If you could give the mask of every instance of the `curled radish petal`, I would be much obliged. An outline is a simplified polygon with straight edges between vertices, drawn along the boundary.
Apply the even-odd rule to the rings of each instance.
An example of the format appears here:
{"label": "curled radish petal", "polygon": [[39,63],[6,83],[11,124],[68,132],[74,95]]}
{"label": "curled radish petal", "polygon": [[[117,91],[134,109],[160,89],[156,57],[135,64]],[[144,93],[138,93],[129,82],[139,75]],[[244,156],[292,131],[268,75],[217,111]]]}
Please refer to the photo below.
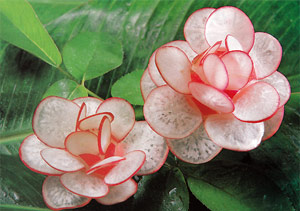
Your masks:
{"label": "curled radish petal", "polygon": [[51,167],[42,159],[41,154],[40,154],[42,150],[47,149],[51,149],[51,148],[43,143],[34,135],[30,135],[24,139],[19,149],[19,152],[20,158],[25,165],[30,169],[35,172],[48,175],[59,175],[63,173],[63,172],[57,170]]}
{"label": "curled radish petal", "polygon": [[55,210],[68,209],[82,207],[89,203],[91,199],[89,198],[83,197],[73,193],[69,191],[63,187],[60,181],[60,178],[55,176],[48,176],[45,180],[42,187],[43,197],[46,204],[50,209]]}
{"label": "curled radish petal", "polygon": [[204,123],[205,130],[212,141],[216,144],[223,148],[239,151],[246,151],[251,150],[255,148],[260,144],[264,131],[264,123],[249,123],[240,121],[231,114],[217,114],[208,116]]}
{"label": "curled radish petal", "polygon": [[103,101],[103,100],[93,97],[79,97],[81,98],[77,98],[72,101],[74,102],[80,106],[84,103],[86,104],[87,108],[87,116],[89,116],[97,113],[96,112],[96,111],[99,106]]}
{"label": "curled radish petal", "polygon": [[88,169],[86,173],[89,174],[90,174],[100,169],[101,168],[109,166],[114,165],[125,159],[124,157],[117,156],[114,156],[107,158],[96,163]]}
{"label": "curled radish petal", "polygon": [[111,187],[109,193],[105,196],[101,198],[96,199],[96,201],[102,204],[107,205],[111,205],[116,204],[122,202],[126,200],[130,197],[136,193],[138,186],[136,182],[132,179],[129,179],[129,180],[119,185],[118,185]]}
{"label": "curled radish petal", "polygon": [[240,43],[237,39],[230,35],[227,35],[225,41],[226,49],[229,51],[233,51],[235,50],[242,51],[243,49]]}
{"label": "curled radish petal", "polygon": [[223,113],[231,113],[234,109],[234,105],[230,97],[225,93],[211,86],[202,83],[196,82],[191,82],[189,85],[192,95],[196,100],[213,110]]}
{"label": "curled radish petal", "polygon": [[255,35],[255,41],[253,47],[250,52],[249,55],[250,55],[252,59],[254,64],[254,68],[256,75],[257,79],[260,79],[265,77],[271,74],[276,71],[280,63],[282,55],[282,49],[280,44],[276,38],[269,34],[261,32],[256,32]]}
{"label": "curled radish petal", "polygon": [[115,167],[111,169],[105,177],[104,182],[109,185],[117,185],[122,183],[126,181],[132,177],[141,168],[145,161],[146,156],[144,152],[143,151],[135,150],[137,151],[132,151],[128,153],[123,157],[126,159],[118,163]]}
{"label": "curled radish petal", "polygon": [[209,161],[215,157],[221,150],[222,148],[216,145],[211,141],[207,135],[205,130],[204,129],[204,128],[202,123],[201,126],[193,133],[189,136],[185,138],[181,139],[167,139],[167,143],[169,147],[171,152],[177,157],[182,160],[189,163],[196,164],[204,163]]}
{"label": "curled radish petal", "polygon": [[67,150],[53,148],[49,148],[41,151],[41,155],[44,160],[52,167],[60,171],[69,172],[77,171],[82,169],[85,167],[83,163],[79,161],[80,160],[66,151]]}
{"label": "curled radish petal", "polygon": [[184,34],[185,38],[193,50],[197,52],[199,54],[205,51],[209,46],[205,38],[204,34],[206,21],[209,16],[215,9],[213,8],[204,8],[196,11],[190,15],[184,26]]}
{"label": "curled radish petal", "polygon": [[125,100],[120,98],[114,97],[107,100],[106,100],[101,104],[97,110],[97,113],[105,112],[109,112],[112,113],[115,118],[114,119],[111,123],[111,127],[112,135],[116,140],[116,141],[120,141],[130,132],[134,125],[135,121],[135,115],[133,107]]}
{"label": "curled radish petal", "polygon": [[82,130],[97,130],[99,127],[99,125],[103,118],[105,117],[109,118],[110,121],[113,121],[114,119],[114,115],[112,113],[108,112],[104,112],[102,113],[98,113],[87,117],[83,119],[79,122],[79,129]]}
{"label": "curled radish petal", "polygon": [[134,128],[122,142],[116,146],[116,151],[123,154],[127,153],[131,151],[138,150],[144,151],[146,155],[146,160],[144,164],[138,173],[138,175],[143,175],[153,173],[160,169],[167,157],[168,153],[168,148],[165,141],[163,137],[154,132],[149,126],[146,121],[139,121],[135,123]]}
{"label": "curled radish petal", "polygon": [[145,101],[147,97],[152,90],[157,87],[153,81],[152,80],[149,74],[148,67],[144,72],[141,79],[140,83],[140,87],[143,99]]}
{"label": "curled radish petal", "polygon": [[246,87],[239,92],[233,97],[233,101],[235,106],[235,109],[233,113],[238,119],[242,121],[253,122],[260,122],[268,119],[277,111],[279,103],[279,97],[278,93],[272,86],[267,83],[263,82],[258,82]]}
{"label": "curled radish petal", "polygon": [[85,118],[86,116],[87,111],[87,107],[85,103],[82,103],[77,117],[76,130],[76,131],[79,130],[79,121]]}
{"label": "curled radish petal", "polygon": [[187,101],[186,96],[176,92],[168,86],[162,86],[153,90],[149,95],[145,103],[144,108],[144,115],[147,122],[153,130],[162,136],[168,138],[181,138],[185,137],[189,135],[197,129],[200,125],[202,121],[202,117],[200,112],[196,105],[193,102]]}
{"label": "curled radish petal", "polygon": [[99,152],[102,154],[105,154],[107,149],[111,142],[111,123],[108,117],[105,117],[101,120],[99,128],[98,141]]}
{"label": "curled radish petal", "polygon": [[189,94],[188,84],[191,80],[191,73],[190,71],[191,67],[191,63],[183,51],[178,48],[174,47],[162,47],[157,50],[155,59],[157,67],[162,76],[169,86],[173,88],[175,90],[181,93],[185,94]]}
{"label": "curled radish petal", "polygon": [[178,48],[184,52],[188,58],[191,63],[193,60],[197,55],[198,54],[194,51],[193,50],[188,43],[188,42],[180,40],[175,40],[177,41],[173,41],[168,43],[162,46],[178,47],[176,48]]}
{"label": "curled radish petal", "polygon": [[76,130],[77,116],[79,112],[80,107],[76,104],[71,101],[58,97],[53,97],[51,96],[46,98],[42,101],[40,103],[35,111],[33,118],[33,129],[37,137],[46,144],[50,146],[60,148],[64,148],[64,141],[67,135]]}
{"label": "curled radish petal", "polygon": [[148,69],[150,77],[152,80],[156,85],[157,86],[161,86],[166,84],[166,83],[163,78],[162,78],[158,69],[157,68],[155,61],[156,53],[158,51],[155,51],[152,55],[149,60]]}
{"label": "curled radish petal", "polygon": [[84,172],[82,171],[78,171],[76,172],[63,174],[60,178],[60,180],[63,186],[71,192],[81,196],[95,198],[99,198],[104,196],[108,194],[109,190],[108,186],[104,183],[103,179],[100,178],[92,175],[88,175]]}
{"label": "curled radish petal", "polygon": [[250,19],[248,17],[244,12],[237,8],[229,6],[224,6],[226,7],[221,7],[213,12],[211,14],[208,18],[206,23],[205,30],[205,36],[207,41],[209,45],[212,45],[216,42],[221,40],[222,42],[221,47],[225,47],[225,40],[228,34],[234,37],[238,40],[242,47],[244,52],[249,52],[253,46],[254,40],[254,29]]}
{"label": "curled radish petal", "polygon": [[274,135],[278,130],[280,126],[283,119],[284,113],[284,108],[282,105],[282,107],[278,109],[276,113],[269,119],[265,121],[264,122],[264,134],[262,140],[264,140],[268,139]]}

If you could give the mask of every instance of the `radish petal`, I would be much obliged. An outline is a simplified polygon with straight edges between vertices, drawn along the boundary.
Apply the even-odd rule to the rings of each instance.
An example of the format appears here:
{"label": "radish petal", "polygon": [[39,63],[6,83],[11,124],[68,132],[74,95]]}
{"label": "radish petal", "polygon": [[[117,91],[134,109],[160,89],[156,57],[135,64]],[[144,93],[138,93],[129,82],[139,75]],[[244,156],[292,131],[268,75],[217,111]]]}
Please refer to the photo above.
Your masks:
{"label": "radish petal", "polygon": [[54,97],[50,96],[41,101],[35,111],[33,118],[33,128],[34,132],[39,139],[46,144],[50,146],[60,148],[64,148],[64,141],[67,135],[76,130],[77,116],[79,112],[80,107],[76,104],[71,101],[58,97]]}
{"label": "radish petal", "polygon": [[118,156],[113,156],[108,158],[107,158],[96,163],[88,169],[86,173],[89,174],[90,174],[100,169],[101,168],[117,164],[118,163],[123,160],[125,160],[125,158]]}
{"label": "radish petal", "polygon": [[42,187],[43,197],[46,204],[49,208],[53,210],[57,210],[75,208],[82,207],[89,203],[91,199],[77,195],[69,191],[63,187],[60,181],[59,177],[52,176],[48,176],[45,180]]}
{"label": "radish petal", "polygon": [[101,161],[101,157],[100,159],[99,155],[97,155],[85,153],[86,154],[80,154],[79,157],[85,162],[87,166],[91,166],[100,161]]}
{"label": "radish petal", "polygon": [[239,41],[234,37],[230,35],[227,35],[226,40],[225,38],[225,43],[227,51],[236,51],[234,50],[242,51],[243,49]]}
{"label": "radish petal", "polygon": [[196,105],[192,102],[187,101],[186,96],[176,92],[168,86],[162,86],[153,90],[149,95],[145,103],[144,108],[144,115],[147,122],[153,130],[163,137],[170,138],[181,138],[185,137],[189,135],[199,127],[202,121],[202,117],[200,112]]}
{"label": "radish petal", "polygon": [[157,86],[161,86],[166,84],[166,83],[163,78],[162,78],[160,73],[158,69],[157,68],[155,61],[156,54],[157,50],[152,54],[152,55],[149,60],[148,68],[149,74],[152,80],[156,85]]}
{"label": "radish petal", "polygon": [[105,154],[107,149],[111,142],[111,125],[110,121],[108,117],[104,117],[101,121],[99,128],[98,141],[98,145],[99,151],[101,154]]}
{"label": "radish petal", "polygon": [[147,97],[152,90],[157,87],[153,81],[152,80],[149,74],[148,67],[144,72],[141,78],[140,85],[140,87],[143,99],[145,101]]}
{"label": "radish petal", "polygon": [[276,113],[269,119],[265,121],[264,122],[264,134],[262,140],[264,140],[268,139],[274,135],[278,130],[280,126],[283,119],[284,113],[284,108],[282,105],[282,107],[278,109]]}
{"label": "radish petal", "polygon": [[239,151],[246,151],[251,150],[255,148],[260,144],[264,131],[264,123],[249,123],[240,121],[231,114],[217,114],[208,116],[204,123],[205,130],[212,141],[216,144],[223,148]]}
{"label": "radish petal", "polygon": [[100,122],[101,122],[104,117],[108,117],[110,121],[113,121],[114,119],[114,115],[112,113],[108,112],[104,112],[102,113],[98,113],[87,117],[83,119],[79,122],[79,129],[82,130],[87,130],[94,131],[99,129]]}
{"label": "radish petal", "polygon": [[192,49],[188,43],[188,42],[181,40],[175,40],[177,41],[173,41],[163,45],[163,46],[176,47],[183,51],[191,63],[193,60],[197,55],[197,53]]}
{"label": "radish petal", "polygon": [[99,106],[103,101],[103,100],[93,97],[79,97],[81,98],[77,98],[72,101],[74,102],[80,106],[83,104],[81,103],[85,103],[87,107],[87,116],[93,115],[96,114],[96,111]]}
{"label": "radish petal", "polygon": [[85,118],[86,116],[87,111],[87,107],[85,103],[82,103],[77,117],[76,126],[76,131],[80,130],[79,129],[79,121]]}

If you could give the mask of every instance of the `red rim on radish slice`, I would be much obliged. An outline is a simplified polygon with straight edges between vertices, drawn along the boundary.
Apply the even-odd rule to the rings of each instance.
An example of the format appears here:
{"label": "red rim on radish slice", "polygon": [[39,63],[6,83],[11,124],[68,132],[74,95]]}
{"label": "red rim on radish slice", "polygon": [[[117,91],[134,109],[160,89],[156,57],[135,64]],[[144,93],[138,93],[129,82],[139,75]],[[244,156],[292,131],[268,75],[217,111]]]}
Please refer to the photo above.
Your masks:
{"label": "red rim on radish slice", "polygon": [[112,135],[115,139],[116,141],[120,141],[126,137],[127,135],[132,129],[134,125],[135,121],[135,113],[133,107],[125,100],[120,98],[114,97],[106,100],[101,104],[97,110],[97,113],[105,112],[109,112],[113,114],[114,116],[114,121],[111,122],[111,127]]}
{"label": "red rim on radish slice", "polygon": [[101,120],[99,128],[98,141],[99,152],[102,154],[105,154],[111,142],[111,123],[108,117],[103,117],[103,119]]}
{"label": "red rim on radish slice", "polygon": [[235,117],[242,121],[251,122],[260,122],[272,117],[273,114],[277,111],[279,103],[279,96],[277,91],[272,86],[267,83],[263,82],[258,82],[246,87],[238,92],[233,98],[234,106],[235,104],[235,109],[233,113]]}
{"label": "red rim on radish slice", "polygon": [[143,99],[145,101],[147,97],[152,90],[157,87],[153,81],[152,80],[149,74],[148,67],[144,72],[141,78],[140,85],[140,87]]}
{"label": "red rim on radish slice", "polygon": [[77,117],[76,130],[77,132],[79,129],[79,121],[85,118],[86,116],[87,111],[87,107],[85,103],[82,103]]}
{"label": "red rim on radish slice", "polygon": [[84,197],[97,198],[103,197],[103,196],[107,195],[109,191],[109,187],[104,183],[103,179],[100,178],[92,175],[88,175],[84,172],[82,171],[78,171],[76,172],[63,174],[60,178],[60,180],[63,186],[71,192]]}
{"label": "red rim on radish slice", "polygon": [[34,132],[39,139],[46,144],[53,147],[60,148],[64,148],[64,141],[67,135],[68,134],[76,130],[77,116],[79,112],[80,107],[73,102],[59,97],[54,97],[50,96],[41,101],[35,111],[33,118],[33,124],[32,122]]}
{"label": "red rim on radish slice", "polygon": [[181,139],[167,139],[167,143],[169,147],[171,152],[177,157],[185,162],[191,163],[194,164],[199,164],[207,162],[214,158],[221,150],[222,148],[216,145],[211,141],[207,135],[205,130],[204,129],[203,124],[201,124],[201,126],[193,133],[189,136],[185,138]]}
{"label": "red rim on radish slice", "polygon": [[253,67],[253,64],[251,58],[245,52],[239,51],[230,51],[221,57],[222,60],[226,68],[228,74],[229,80],[227,89],[230,90],[238,90],[245,86],[249,80]]}
{"label": "red rim on radish slice", "polygon": [[240,121],[231,114],[217,114],[208,116],[204,123],[205,129],[210,139],[216,144],[223,148],[239,151],[246,151],[251,150],[255,148],[260,144],[264,131],[264,123],[249,123]]}
{"label": "red rim on radish slice", "polygon": [[48,176],[45,180],[43,184],[42,191],[44,200],[46,204],[50,209],[54,210],[58,210],[75,208],[82,207],[89,203],[91,199],[89,198],[83,197],[73,193],[64,188],[61,183],[59,177],[52,176]]}
{"label": "red rim on radish slice", "polygon": [[161,86],[166,84],[166,83],[163,78],[162,78],[158,69],[157,68],[155,61],[156,54],[157,50],[152,54],[152,55],[149,60],[148,69],[150,77],[154,83],[158,86]]}
{"label": "red rim on radish slice", "polygon": [[80,170],[84,168],[86,166],[77,158],[65,150],[63,149],[49,148],[41,151],[41,155],[45,162],[53,168],[64,172],[72,172]]}
{"label": "red rim on radish slice", "polygon": [[153,90],[149,95],[144,105],[144,115],[147,122],[153,130],[163,137],[168,138],[183,138],[189,135],[195,131],[200,125],[202,121],[202,116],[199,110],[196,105],[192,102],[188,102],[185,95],[176,92],[168,86],[162,86]]}
{"label": "red rim on radish slice", "polygon": [[266,33],[260,32],[256,32],[255,35],[255,41],[253,47],[250,52],[249,54],[253,60],[255,73],[256,73],[257,80],[258,79],[264,78],[270,75],[275,71],[276,71],[280,63],[282,55],[282,48],[278,40],[271,35]]}
{"label": "red rim on radish slice", "polygon": [[214,46],[209,47],[206,51],[201,54],[200,54],[196,57],[194,59],[192,63],[192,68],[193,70],[202,65],[203,63],[204,58],[210,54],[216,53],[219,49],[221,45],[221,43],[223,42],[219,41],[217,42],[213,45]]}
{"label": "red rim on radish slice", "polygon": [[84,154],[80,154],[79,157],[85,162],[86,166],[91,166],[100,161],[101,159],[98,155],[90,154],[86,153]]}
{"label": "red rim on radish slice", "polygon": [[236,51],[234,50],[242,51],[243,49],[239,41],[234,37],[230,35],[227,35],[225,41],[225,43],[227,51]]}
{"label": "red rim on radish slice", "polygon": [[137,151],[132,151],[128,153],[123,157],[126,159],[120,162],[106,174],[105,179],[104,177],[104,182],[109,185],[117,185],[124,182],[129,179],[138,172],[144,163],[145,161],[146,156],[144,152],[143,151],[135,150]]}
{"label": "red rim on radish slice", "polygon": [[104,117],[110,118],[108,119],[111,121],[115,120],[114,119],[114,115],[112,113],[108,112],[101,112],[103,113],[98,113],[87,117],[83,119],[79,122],[79,129],[82,130],[89,130],[93,131],[94,130],[98,130],[99,128],[100,123]]}
{"label": "red rim on radish slice", "polygon": [[131,151],[138,150],[144,151],[146,155],[146,160],[140,171],[136,174],[141,175],[150,174],[155,172],[159,170],[165,161],[167,157],[168,153],[168,148],[165,141],[163,137],[154,132],[149,126],[146,121],[139,121],[135,123],[134,128],[122,142],[116,146],[116,151],[123,153],[121,154],[127,153]]}
{"label": "red rim on radish slice", "polygon": [[157,50],[155,60],[158,69],[161,75],[170,87],[179,92],[185,94],[189,94],[188,84],[191,80],[191,63],[183,51],[176,47],[162,47]]}
{"label": "red rim on radish slice", "polygon": [[19,153],[21,161],[30,169],[35,172],[47,175],[59,175],[63,173],[63,172],[57,170],[51,167],[42,159],[40,152],[45,149],[50,149],[50,147],[49,147],[43,143],[33,134],[25,138],[22,143],[19,149]]}
{"label": "red rim on radish slice", "polygon": [[85,172],[88,174],[90,174],[102,168],[109,166],[118,164],[121,161],[126,159],[123,157],[117,156],[113,156],[108,158],[107,158],[96,163],[92,166]]}
{"label": "red rim on radish slice", "polygon": [[118,185],[111,187],[109,193],[105,196],[95,200],[98,202],[105,205],[111,205],[119,203],[125,201],[130,197],[136,193],[138,186],[136,182],[132,179],[129,179],[129,180],[119,185]]}
{"label": "red rim on radish slice", "polygon": [[234,109],[234,105],[230,97],[225,93],[211,86],[202,83],[196,82],[192,82],[188,85],[191,91],[193,97],[201,103],[213,110],[223,113],[231,113]]}
{"label": "red rim on radish slice", "polygon": [[99,154],[98,145],[98,139],[96,135],[90,132],[80,131],[81,132],[76,132],[72,133],[66,138],[65,142],[65,146],[68,151],[72,154],[76,156],[83,154],[90,154],[97,155]]}
{"label": "red rim on radish slice", "polygon": [[248,52],[250,51],[253,45],[254,41],[254,29],[250,19],[248,17],[244,12],[237,8],[229,6],[224,6],[226,7],[221,7],[217,9],[208,17],[205,28],[205,36],[207,41],[209,45],[213,45],[216,42],[222,40],[222,44],[221,47],[225,47],[225,40],[227,35],[230,35],[236,38],[240,43],[243,49],[243,51]]}
{"label": "red rim on radish slice", "polygon": [[177,41],[173,41],[163,45],[163,46],[176,47],[183,51],[191,63],[193,60],[197,55],[197,53],[192,49],[188,43],[188,42],[181,40],[175,40]]}
{"label": "red rim on radish slice", "polygon": [[190,15],[184,26],[184,34],[185,38],[190,45],[192,49],[198,53],[199,54],[205,51],[209,46],[205,38],[204,32],[205,30],[205,26],[207,19],[211,13],[216,9],[212,8],[204,8],[196,11]]}
{"label": "red rim on radish slice", "polygon": [[277,132],[280,126],[283,119],[284,113],[284,108],[282,105],[282,107],[278,109],[276,113],[269,119],[265,121],[264,122],[264,134],[262,139],[263,141],[270,138],[271,137]]}
{"label": "red rim on radish slice", "polygon": [[72,101],[74,102],[80,106],[83,104],[81,103],[85,103],[87,107],[87,115],[85,116],[89,116],[95,114],[97,109],[99,106],[103,101],[103,100],[93,97],[79,97],[81,98],[77,98]]}

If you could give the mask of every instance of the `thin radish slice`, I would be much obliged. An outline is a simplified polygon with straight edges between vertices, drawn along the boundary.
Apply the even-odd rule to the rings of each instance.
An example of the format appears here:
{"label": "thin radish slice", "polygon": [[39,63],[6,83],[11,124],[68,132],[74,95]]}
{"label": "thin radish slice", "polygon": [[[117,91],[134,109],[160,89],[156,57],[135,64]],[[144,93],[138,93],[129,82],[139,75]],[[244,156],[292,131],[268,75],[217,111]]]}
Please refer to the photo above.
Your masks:
{"label": "thin radish slice", "polygon": [[243,49],[243,51],[248,52],[250,51],[253,45],[254,41],[254,29],[250,19],[248,17],[244,12],[237,8],[229,6],[224,6],[226,7],[221,7],[217,9],[208,17],[205,28],[205,36],[207,41],[209,45],[213,45],[216,42],[221,40],[222,42],[221,47],[225,47],[225,40],[227,35],[230,35],[236,38],[240,43]]}
{"label": "thin radish slice", "polygon": [[234,37],[230,35],[227,35],[225,41],[225,43],[227,51],[236,51],[234,50],[242,51],[243,49],[239,41]]}
{"label": "thin radish slice", "polygon": [[174,47],[162,47],[157,50],[155,59],[157,67],[161,75],[170,87],[179,92],[185,94],[189,94],[188,84],[191,80],[191,63],[184,52],[178,48]]}
{"label": "thin radish slice", "polygon": [[102,158],[100,158],[100,156],[92,154],[84,153],[86,154],[80,154],[79,157],[85,162],[87,166],[91,166],[98,162],[102,160]]}
{"label": "thin radish slice", "polygon": [[185,95],[180,94],[176,92],[168,86],[162,86],[153,90],[149,95],[145,103],[144,108],[144,115],[147,122],[153,130],[163,137],[170,138],[183,138],[189,135],[199,127],[202,121],[202,117],[200,112],[196,105],[192,102],[188,102]]}
{"label": "thin radish slice", "polygon": [[155,83],[152,80],[149,74],[148,67],[144,72],[141,78],[140,85],[140,87],[143,99],[145,101],[147,97],[152,90],[157,87]]}
{"label": "thin radish slice", "polygon": [[150,174],[158,171],[165,161],[167,157],[168,153],[168,148],[165,141],[163,137],[154,132],[149,126],[146,121],[137,121],[133,129],[128,135],[121,143],[116,146],[116,154],[120,153],[123,155],[131,151],[138,150],[144,151],[146,155],[146,160],[140,171],[136,174],[141,175]]}
{"label": "thin radish slice", "polygon": [[229,113],[233,112],[234,108],[234,105],[230,97],[225,93],[211,86],[202,83],[196,82],[192,82],[188,85],[191,91],[193,97],[201,103],[213,110],[223,113]]}
{"label": "thin radish slice", "polygon": [[87,117],[83,119],[79,122],[79,126],[78,126],[80,130],[98,130],[99,128],[100,123],[104,117],[110,118],[108,119],[111,121],[115,120],[114,119],[114,115],[112,113],[108,112],[101,112],[103,113],[98,113]]}
{"label": "thin radish slice", "polygon": [[67,150],[72,154],[77,156],[81,154],[90,154],[97,155],[99,154],[98,145],[98,139],[96,135],[90,132],[80,131],[81,132],[76,132],[72,133],[66,138],[65,145]]}
{"label": "thin radish slice", "polygon": [[104,179],[104,182],[109,185],[117,185],[122,183],[126,181],[136,174],[142,166],[144,164],[146,156],[144,152],[143,151],[135,150],[137,151],[132,151],[128,153],[124,156],[125,160],[122,161],[116,166],[111,170],[107,174]]}
{"label": "thin radish slice", "polygon": [[276,70],[273,74],[261,80],[268,83],[274,87],[278,93],[280,98],[280,102],[279,107],[283,106],[288,100],[290,96],[291,92],[291,90],[289,82],[284,75],[277,71]]}
{"label": "thin radish slice", "polygon": [[45,162],[53,168],[58,169],[56,170],[67,172],[72,172],[80,170],[84,168],[85,167],[83,163],[77,158],[65,150],[61,149],[52,148],[48,148],[41,151],[41,155]]}
{"label": "thin radish slice", "polygon": [[86,116],[87,111],[87,107],[85,103],[82,103],[77,117],[76,130],[77,132],[79,129],[79,121],[85,118]]}
{"label": "thin radish slice", "polygon": [[197,55],[197,53],[192,49],[188,43],[188,42],[181,40],[175,40],[177,41],[173,41],[163,45],[163,46],[176,47],[183,51],[186,55],[191,63],[193,60]]}
{"label": "thin radish slice", "polygon": [[50,147],[41,142],[34,134],[32,134],[25,138],[22,143],[19,149],[19,153],[21,161],[30,169],[35,172],[47,175],[59,175],[63,173],[64,172],[58,171],[48,165],[42,158],[40,152],[45,149],[50,149]]}
{"label": "thin radish slice", "polygon": [[205,30],[205,26],[207,19],[210,15],[215,9],[213,8],[204,8],[196,11],[190,15],[186,22],[184,26],[184,34],[185,38],[190,45],[192,49],[198,53],[199,54],[205,51],[209,46],[205,38],[205,33],[204,35]]}
{"label": "thin radish slice", "polygon": [[282,48],[278,40],[271,35],[266,33],[260,32],[256,32],[255,35],[255,40],[254,45],[249,54],[252,58],[257,79],[260,79],[266,77],[276,71],[281,61],[282,53]]}
{"label": "thin radish slice", "polygon": [[273,117],[265,121],[264,122],[264,134],[262,139],[263,141],[270,138],[271,137],[277,132],[280,126],[283,119],[284,113],[284,108],[282,105],[282,107],[278,109],[274,116],[271,116]]}
{"label": "thin radish slice", "polygon": [[235,109],[233,113],[238,119],[242,121],[253,122],[260,122],[268,119],[277,111],[279,103],[279,97],[278,93],[272,86],[267,83],[263,82],[258,82],[246,87],[239,92],[233,97],[233,101],[235,106]]}
{"label": "thin radish slice", "polygon": [[152,80],[156,85],[157,86],[161,86],[166,84],[166,83],[163,78],[162,78],[158,69],[157,68],[155,61],[156,54],[157,50],[152,54],[152,55],[149,60],[148,69],[150,77]]}
{"label": "thin radish slice", "polygon": [[227,90],[238,90],[245,86],[249,80],[253,68],[253,64],[251,59],[248,54],[242,51],[230,51],[221,57],[222,60],[226,67],[229,79]]}
{"label": "thin radish slice", "polygon": [[228,74],[225,66],[221,59],[216,55],[214,54],[210,54],[204,59],[203,64],[203,70],[205,77],[207,80],[209,84],[218,89],[223,90],[227,87],[229,79],[228,78]]}
{"label": "thin radish slice", "polygon": [[77,117],[80,107],[76,104],[71,101],[58,97],[54,97],[50,96],[41,101],[35,111],[33,118],[33,124],[32,122],[34,132],[39,139],[46,144],[50,146],[60,148],[64,148],[64,141],[67,135],[76,130]]}
{"label": "thin radish slice", "polygon": [[60,180],[63,186],[71,192],[81,196],[95,198],[99,198],[104,196],[107,195],[109,191],[109,187],[104,183],[103,179],[100,178],[92,175],[88,175],[84,172],[83,171],[80,171],[76,172],[63,174],[60,178]]}
{"label": "thin radish slice", "polygon": [[135,115],[133,107],[125,100],[120,98],[114,97],[106,100],[101,104],[97,110],[97,113],[105,112],[109,112],[113,114],[114,118],[114,121],[112,121],[111,126],[112,136],[117,140],[115,141],[119,141],[123,140],[133,127],[135,122]]}
{"label": "thin radish slice", "polygon": [[129,180],[119,185],[118,185],[111,187],[109,193],[105,196],[95,200],[98,202],[104,205],[111,205],[119,203],[125,201],[129,198],[136,193],[138,186],[136,182],[132,179],[129,179]]}
{"label": "thin radish slice", "polygon": [[99,106],[103,101],[103,100],[93,97],[79,97],[81,98],[77,98],[72,101],[74,102],[80,106],[83,104],[81,103],[85,103],[87,107],[87,116],[89,116],[95,114],[97,109]]}
{"label": "thin radish slice", "polygon": [[255,148],[260,144],[264,131],[264,123],[249,123],[240,121],[231,114],[217,114],[208,116],[204,123],[205,130],[212,141],[216,144],[223,148],[239,151],[246,151],[251,150]]}
{"label": "thin radish slice", "polygon": [[45,180],[43,184],[42,191],[44,200],[46,204],[50,209],[54,210],[58,210],[76,208],[82,207],[89,203],[91,199],[89,198],[83,197],[73,193],[69,191],[63,187],[60,181],[60,178],[55,176],[48,176]]}
{"label": "thin radish slice", "polygon": [[90,174],[102,168],[113,165],[117,164],[121,161],[126,159],[123,157],[117,156],[113,156],[108,158],[107,158],[96,163],[88,169],[86,173],[89,174]]}
{"label": "thin radish slice", "polygon": [[103,117],[103,119],[101,120],[99,128],[98,141],[99,152],[102,154],[105,154],[111,142],[111,123],[108,117]]}

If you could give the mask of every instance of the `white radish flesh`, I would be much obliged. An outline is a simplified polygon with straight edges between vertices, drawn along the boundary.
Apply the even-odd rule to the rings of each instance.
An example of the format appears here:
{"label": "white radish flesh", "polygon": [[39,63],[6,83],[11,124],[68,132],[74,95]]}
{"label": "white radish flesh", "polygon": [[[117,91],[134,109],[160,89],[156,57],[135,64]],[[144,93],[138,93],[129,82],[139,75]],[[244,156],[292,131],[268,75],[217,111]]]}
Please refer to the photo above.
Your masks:
{"label": "white radish flesh", "polygon": [[111,123],[108,117],[104,117],[101,121],[99,128],[98,141],[99,152],[102,154],[105,154],[107,149],[111,142]]}
{"label": "white radish flesh", "polygon": [[124,157],[117,156],[113,156],[108,158],[107,158],[96,163],[89,168],[86,173],[89,174],[90,174],[102,168],[109,166],[114,165],[125,159]]}
{"label": "white radish flesh", "polygon": [[269,119],[265,121],[264,122],[264,129],[265,127],[264,135],[262,139],[263,140],[269,139],[271,137],[277,132],[280,126],[283,119],[284,113],[284,108],[282,105],[282,107],[278,109],[276,113]]}
{"label": "white radish flesh", "polygon": [[197,55],[198,54],[194,51],[193,50],[188,43],[188,42],[181,40],[175,40],[177,41],[173,41],[163,45],[164,46],[176,47],[183,51],[188,58],[191,63],[193,60]]}
{"label": "white radish flesh", "polygon": [[225,38],[225,43],[227,51],[233,51],[235,50],[242,51],[243,49],[241,45],[237,39],[230,35],[227,35],[226,40]]}
{"label": "white radish flesh", "polygon": [[166,83],[162,77],[161,76],[159,70],[158,70],[155,62],[155,58],[157,50],[152,54],[152,55],[149,60],[148,68],[149,74],[152,80],[156,85],[157,86],[161,86],[166,84]]}
{"label": "white radish flesh", "polygon": [[143,99],[145,101],[147,97],[152,90],[157,87],[150,77],[148,69],[146,69],[143,74],[141,78],[140,85],[140,87]]}
{"label": "white radish flesh", "polygon": [[94,130],[98,130],[99,128],[100,123],[104,117],[106,117],[110,119],[110,121],[112,121],[114,120],[114,116],[109,112],[101,112],[103,113],[98,113],[87,117],[83,119],[79,122],[79,129],[82,130],[88,130],[92,131]]}
{"label": "white radish flesh", "polygon": [[95,114],[97,109],[99,106],[103,101],[103,100],[93,97],[79,97],[81,98],[77,98],[72,101],[74,102],[80,106],[84,103],[86,104],[87,108],[87,116],[89,116]]}

